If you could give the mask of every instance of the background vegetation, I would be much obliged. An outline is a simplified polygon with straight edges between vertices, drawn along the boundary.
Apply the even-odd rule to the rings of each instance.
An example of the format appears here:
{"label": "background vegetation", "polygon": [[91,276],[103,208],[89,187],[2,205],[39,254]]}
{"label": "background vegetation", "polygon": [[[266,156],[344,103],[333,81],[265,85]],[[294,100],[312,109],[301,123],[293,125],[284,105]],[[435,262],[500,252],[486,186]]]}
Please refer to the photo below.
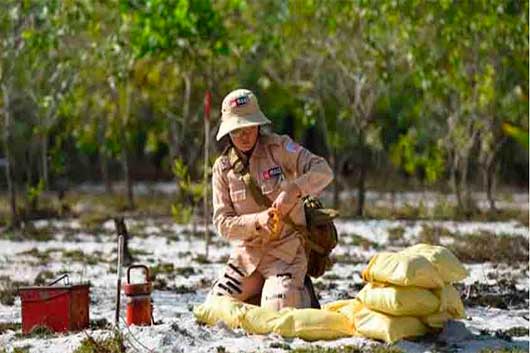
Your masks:
{"label": "background vegetation", "polygon": [[[172,179],[174,170],[185,171],[186,185],[202,179],[204,92],[212,92],[212,125],[218,126],[220,101],[225,94],[240,85],[255,91],[265,114],[273,120],[275,131],[289,134],[315,152],[328,157],[337,177],[333,188],[336,203],[340,190],[357,188],[355,213],[364,214],[365,189],[405,189],[431,187],[455,193],[459,210],[470,214],[475,208],[472,190],[483,190],[488,196],[490,209],[495,209],[495,185],[528,188],[528,2],[515,0],[433,1],[407,0],[401,1],[233,0],[5,0],[0,3],[0,106],[2,141],[0,153],[11,214],[10,223],[17,226],[23,214],[17,200],[24,199],[24,210],[37,209],[39,197],[45,190],[63,191],[85,181],[102,181],[110,194],[115,180],[127,182],[127,208],[134,208],[134,181]],[[200,205],[200,189],[185,197]]]}

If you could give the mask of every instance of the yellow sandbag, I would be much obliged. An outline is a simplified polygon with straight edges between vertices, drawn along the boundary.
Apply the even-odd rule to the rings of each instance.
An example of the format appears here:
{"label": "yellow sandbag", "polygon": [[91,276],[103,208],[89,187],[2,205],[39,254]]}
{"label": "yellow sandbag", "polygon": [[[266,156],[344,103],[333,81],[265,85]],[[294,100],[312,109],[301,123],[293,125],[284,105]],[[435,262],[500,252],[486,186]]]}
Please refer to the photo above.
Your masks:
{"label": "yellow sandbag", "polygon": [[348,305],[354,301],[354,299],[345,299],[343,300],[339,300],[322,305],[322,309],[328,311],[337,312],[343,308],[343,307]]}
{"label": "yellow sandbag", "polygon": [[368,283],[359,293],[357,297],[367,308],[392,315],[397,316],[422,316],[429,315],[439,310],[440,304],[440,300],[430,291],[426,289],[417,287],[402,287],[391,285]]}
{"label": "yellow sandbag", "polygon": [[410,316],[400,316],[402,317],[393,316],[377,312],[364,307],[356,313],[354,315],[356,333],[365,337],[375,339],[382,340],[388,343],[393,343],[403,338],[425,335],[428,330],[427,328],[418,318]]}
{"label": "yellow sandbag", "polygon": [[440,288],[444,285],[443,281],[435,267],[423,256],[414,254],[410,254],[382,252],[373,256],[367,267],[362,273],[363,279],[368,282],[375,282],[388,283],[403,286],[415,286],[425,288]]}
{"label": "yellow sandbag", "polygon": [[448,284],[440,289],[433,290],[433,292],[440,300],[440,312],[447,312],[452,318],[456,319],[465,318],[465,309],[459,293],[452,285]]}
{"label": "yellow sandbag", "polygon": [[323,305],[321,309],[325,310],[339,313],[346,317],[354,325],[354,314],[363,308],[363,304],[357,299],[348,299],[346,300],[340,300]]}
{"label": "yellow sandbag", "polygon": [[439,312],[421,318],[422,321],[429,326],[435,328],[443,328],[445,322],[451,319],[458,319],[465,318],[465,309],[459,293],[452,285],[448,284],[440,289],[431,290],[440,300],[440,307]]}
{"label": "yellow sandbag", "polygon": [[243,314],[250,309],[257,307],[237,300],[233,298],[226,296],[209,295],[204,303],[195,307],[193,313],[197,320],[197,321],[211,325],[215,325],[216,323],[221,321],[231,328],[235,328],[240,327]]}
{"label": "yellow sandbag", "polygon": [[280,312],[268,308],[256,307],[246,312],[241,318],[241,327],[250,333],[264,335],[272,332],[281,331],[285,332],[292,327],[292,322],[280,319]]}
{"label": "yellow sandbag", "polygon": [[445,312],[439,312],[427,316],[421,317],[421,321],[431,327],[439,329],[443,328],[445,324],[448,320],[452,319],[452,317],[449,313]]}
{"label": "yellow sandbag", "polygon": [[454,254],[446,248],[442,246],[437,246],[421,243],[402,250],[401,253],[406,254],[415,254],[424,256],[426,258],[435,266],[444,282],[449,283],[459,282],[468,276],[468,272],[466,269]]}
{"label": "yellow sandbag", "polygon": [[261,334],[275,333],[285,337],[298,337],[308,341],[337,339],[343,337],[353,336],[354,330],[352,323],[344,316],[338,313],[324,310],[314,309],[304,309],[286,308],[276,312],[269,309],[259,307],[255,307],[245,312],[241,318],[241,327],[250,333]]}

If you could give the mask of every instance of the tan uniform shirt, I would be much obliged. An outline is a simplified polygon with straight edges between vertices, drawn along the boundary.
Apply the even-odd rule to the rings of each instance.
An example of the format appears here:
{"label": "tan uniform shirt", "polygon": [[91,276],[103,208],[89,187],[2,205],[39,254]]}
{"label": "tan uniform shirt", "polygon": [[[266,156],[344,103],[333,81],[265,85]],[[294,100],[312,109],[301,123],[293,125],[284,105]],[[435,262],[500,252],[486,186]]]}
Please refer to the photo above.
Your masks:
{"label": "tan uniform shirt", "polygon": [[[246,186],[241,176],[234,171],[227,156],[220,156],[214,164],[212,181],[213,187],[213,222],[219,234],[235,244],[235,250],[228,261],[243,270],[249,275],[254,271],[265,254],[270,254],[288,263],[292,263],[299,247],[303,245],[303,237],[290,226],[286,224],[277,240],[263,242],[262,232],[257,225],[257,213],[266,209],[254,200],[252,193]],[[273,202],[289,181],[297,184],[303,195],[317,195],[333,180],[333,173],[325,159],[313,154],[284,135],[271,134],[269,135],[260,135],[249,161],[249,171],[264,195]],[[300,199],[289,215],[294,224],[306,226],[303,204]]]}

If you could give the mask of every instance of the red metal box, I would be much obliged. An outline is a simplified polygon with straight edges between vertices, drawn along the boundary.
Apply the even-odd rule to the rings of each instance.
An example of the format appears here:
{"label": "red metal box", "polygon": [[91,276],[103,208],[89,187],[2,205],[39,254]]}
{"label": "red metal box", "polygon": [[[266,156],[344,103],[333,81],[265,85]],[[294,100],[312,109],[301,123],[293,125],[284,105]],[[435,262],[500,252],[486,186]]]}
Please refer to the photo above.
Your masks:
{"label": "red metal box", "polygon": [[21,298],[22,316],[22,330],[24,334],[28,333],[37,326],[45,326],[55,332],[73,331],[83,329],[89,327],[89,284],[82,284],[78,285],[56,286],[28,287],[23,287],[18,290]]}

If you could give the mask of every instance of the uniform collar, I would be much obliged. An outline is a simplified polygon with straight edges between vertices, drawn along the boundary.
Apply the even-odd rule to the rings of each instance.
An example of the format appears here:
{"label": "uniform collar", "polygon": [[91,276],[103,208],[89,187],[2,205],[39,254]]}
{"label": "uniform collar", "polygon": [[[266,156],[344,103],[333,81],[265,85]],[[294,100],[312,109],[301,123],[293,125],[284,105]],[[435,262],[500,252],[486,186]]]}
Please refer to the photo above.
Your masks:
{"label": "uniform collar", "polygon": [[266,149],[265,151],[266,145],[264,140],[265,138],[263,135],[259,134],[251,158],[258,158],[262,157],[266,155]]}

